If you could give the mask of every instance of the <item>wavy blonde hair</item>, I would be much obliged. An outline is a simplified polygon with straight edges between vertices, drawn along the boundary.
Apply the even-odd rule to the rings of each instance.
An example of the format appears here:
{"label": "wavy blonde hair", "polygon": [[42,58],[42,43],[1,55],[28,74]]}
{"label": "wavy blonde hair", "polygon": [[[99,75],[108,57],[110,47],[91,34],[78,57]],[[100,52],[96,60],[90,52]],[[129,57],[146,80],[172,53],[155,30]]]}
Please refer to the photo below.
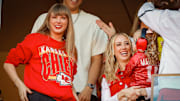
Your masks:
{"label": "wavy blonde hair", "polygon": [[147,56],[149,60],[149,63],[152,65],[159,65],[159,54],[157,44],[157,33],[153,32],[151,36],[149,37],[146,36],[147,42],[148,40],[147,49],[145,53]]}
{"label": "wavy blonde hair", "polygon": [[75,40],[74,31],[73,24],[70,11],[66,6],[58,3],[57,3],[53,5],[49,10],[45,20],[43,24],[37,32],[48,35],[50,34],[50,30],[49,25],[50,16],[53,12],[55,16],[60,15],[65,15],[68,19],[68,25],[66,30],[63,36],[64,40],[65,38],[66,44],[66,49],[68,56],[73,57],[75,59],[77,59],[77,55],[75,45]]}
{"label": "wavy blonde hair", "polygon": [[127,38],[128,38],[131,48],[131,53],[132,51],[132,45],[131,41],[129,37],[126,33],[116,33],[116,34],[112,36],[108,44],[104,55],[105,55],[105,64],[104,73],[106,77],[107,80],[110,81],[110,82],[115,80],[118,79],[116,75],[116,73],[119,67],[118,64],[117,60],[115,56],[114,45],[115,45],[115,41],[118,36],[122,36],[121,35],[126,37]]}

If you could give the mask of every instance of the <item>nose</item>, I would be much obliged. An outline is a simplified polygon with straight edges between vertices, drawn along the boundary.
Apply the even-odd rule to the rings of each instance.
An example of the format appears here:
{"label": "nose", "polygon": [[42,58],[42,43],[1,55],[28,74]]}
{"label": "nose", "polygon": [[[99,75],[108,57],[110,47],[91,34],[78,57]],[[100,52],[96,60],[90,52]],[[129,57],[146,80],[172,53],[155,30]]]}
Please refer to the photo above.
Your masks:
{"label": "nose", "polygon": [[59,23],[61,22],[61,18],[58,17],[57,20],[58,24]]}
{"label": "nose", "polygon": [[121,48],[123,49],[126,49],[126,45],[124,44],[123,43]]}

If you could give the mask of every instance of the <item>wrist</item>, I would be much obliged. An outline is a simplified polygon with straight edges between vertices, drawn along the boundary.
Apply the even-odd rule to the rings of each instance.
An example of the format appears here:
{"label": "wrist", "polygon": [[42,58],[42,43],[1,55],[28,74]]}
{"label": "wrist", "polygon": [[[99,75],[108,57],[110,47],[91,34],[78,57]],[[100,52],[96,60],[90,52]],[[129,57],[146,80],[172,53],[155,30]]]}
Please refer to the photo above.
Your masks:
{"label": "wrist", "polygon": [[16,79],[15,81],[14,79],[14,85],[18,88],[22,86],[23,84],[23,83],[20,79]]}
{"label": "wrist", "polygon": [[88,83],[87,86],[89,88],[93,90],[95,88],[95,84]]}

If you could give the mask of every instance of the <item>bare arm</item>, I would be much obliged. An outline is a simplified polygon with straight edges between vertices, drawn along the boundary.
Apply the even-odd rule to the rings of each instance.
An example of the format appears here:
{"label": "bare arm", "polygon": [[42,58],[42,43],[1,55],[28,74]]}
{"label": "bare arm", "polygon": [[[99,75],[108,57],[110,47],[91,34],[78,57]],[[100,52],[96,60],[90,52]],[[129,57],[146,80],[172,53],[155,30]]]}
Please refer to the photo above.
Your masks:
{"label": "bare arm", "polygon": [[32,94],[30,93],[32,93],[30,89],[26,87],[22,80],[21,81],[17,74],[15,67],[13,64],[5,63],[4,64],[4,68],[10,78],[18,89],[19,93],[19,94],[21,101],[28,101],[27,94],[28,93]]}
{"label": "bare arm", "polygon": [[96,84],[96,82],[100,74],[102,63],[102,54],[94,56],[92,56],[91,61],[91,66],[89,70],[88,83],[95,84]]}
{"label": "bare arm", "polygon": [[[96,82],[99,76],[101,68],[102,62],[102,54],[98,55],[96,55],[91,57],[91,66],[89,70],[88,78],[88,82],[86,83],[96,84]],[[84,100],[89,101],[90,101],[91,97],[91,96],[93,89],[89,88],[91,87],[86,86],[83,90],[79,95],[79,97],[80,101],[86,101]]]}

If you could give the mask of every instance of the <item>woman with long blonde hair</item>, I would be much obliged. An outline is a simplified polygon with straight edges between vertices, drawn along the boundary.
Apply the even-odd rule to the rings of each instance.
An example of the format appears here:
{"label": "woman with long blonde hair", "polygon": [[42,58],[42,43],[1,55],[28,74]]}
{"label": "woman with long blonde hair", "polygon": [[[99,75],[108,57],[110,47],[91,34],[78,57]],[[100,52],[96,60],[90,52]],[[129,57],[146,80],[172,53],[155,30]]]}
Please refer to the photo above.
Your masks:
{"label": "woman with long blonde hair", "polygon": [[[140,101],[138,100],[144,99],[145,96],[147,101],[151,95],[149,95],[151,87],[141,87],[140,85],[130,86],[132,79],[133,76],[131,75],[136,75],[137,72],[132,71],[127,71],[131,69],[129,66],[129,64],[132,54],[132,44],[130,39],[128,35],[124,33],[115,33],[109,41],[105,54],[105,63],[104,74],[102,80],[101,87],[102,85],[102,92],[101,90],[102,95],[101,97],[102,101],[111,101],[136,100]],[[137,75],[141,75],[143,76],[148,74],[141,73]],[[139,70],[138,72],[140,72],[140,68]]]}
{"label": "woman with long blonde hair", "polygon": [[[18,89],[20,98],[23,101],[56,101],[76,101],[77,97],[75,93],[73,93],[72,85],[73,77],[76,72],[76,49],[74,43],[74,33],[71,16],[69,9],[65,6],[61,4],[54,4],[50,9],[44,23],[38,31],[37,33],[30,34],[26,36],[26,37],[22,42],[18,44],[16,48],[12,48],[8,55],[6,60],[4,64],[4,68],[7,73],[11,79]],[[15,67],[16,67],[20,64],[25,64],[24,79],[24,83],[17,75]]]}
{"label": "woman with long blonde hair", "polygon": [[130,39],[127,34],[123,33],[118,33],[113,35],[108,44],[105,54],[105,63],[104,74],[103,76],[101,86],[102,84],[102,92],[101,90],[102,95],[101,97],[102,101],[112,101],[127,100],[128,96],[132,99],[137,99],[138,96],[137,95],[138,91],[134,89],[138,88],[139,87],[135,87],[127,88],[130,81],[130,80],[131,79],[124,74],[126,67],[126,63],[127,65],[132,54],[132,45]]}

